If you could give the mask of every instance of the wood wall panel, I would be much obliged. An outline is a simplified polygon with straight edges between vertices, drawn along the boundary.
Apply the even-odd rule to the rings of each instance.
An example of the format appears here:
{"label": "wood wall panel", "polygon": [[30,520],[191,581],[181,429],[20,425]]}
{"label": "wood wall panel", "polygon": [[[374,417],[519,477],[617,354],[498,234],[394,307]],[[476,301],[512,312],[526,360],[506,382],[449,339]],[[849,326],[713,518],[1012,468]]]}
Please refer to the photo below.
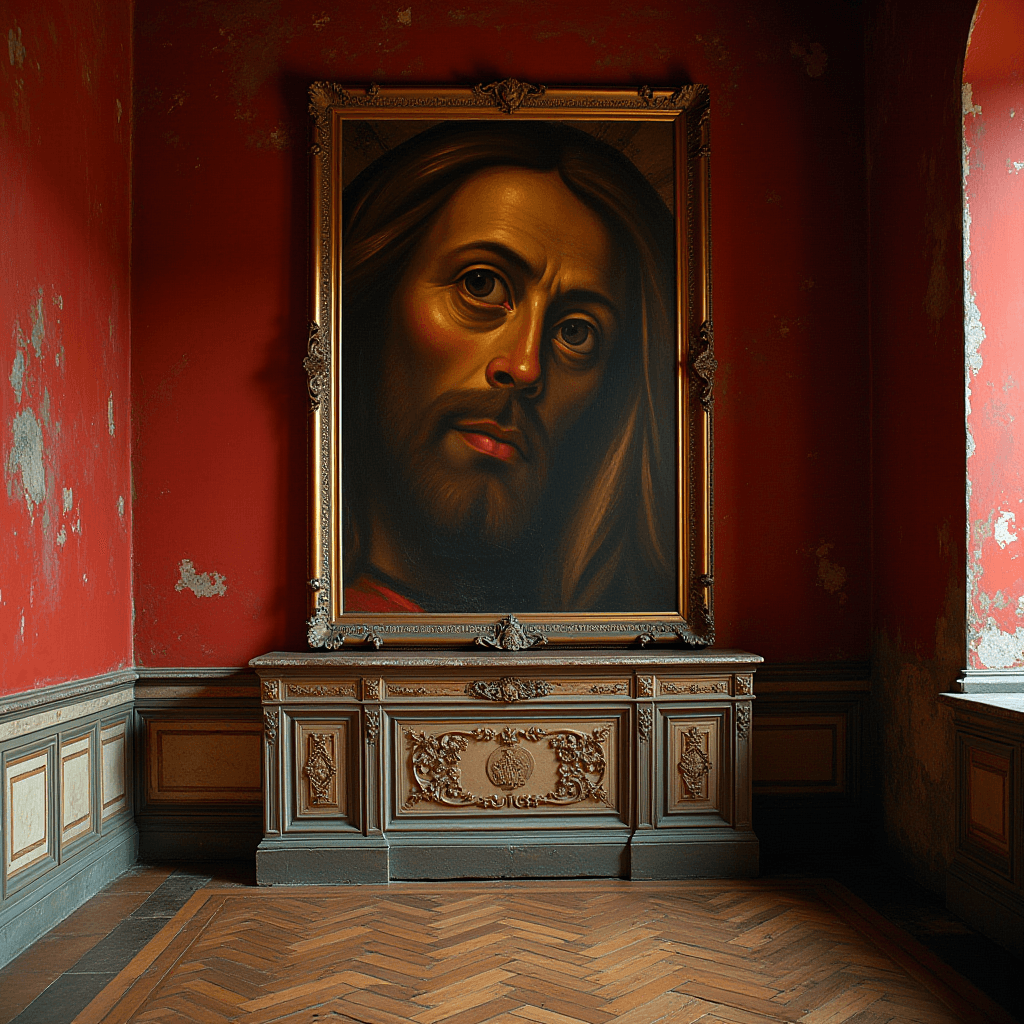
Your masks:
{"label": "wood wall panel", "polygon": [[201,720],[164,719],[147,722],[147,802],[155,803],[260,803],[262,799],[260,765],[262,730],[257,723]]}
{"label": "wood wall panel", "polygon": [[101,759],[101,817],[104,822],[128,808],[127,717],[103,724],[100,731]]}
{"label": "wood wall panel", "polygon": [[87,733],[62,743],[60,750],[61,830],[61,845],[65,846],[95,830],[94,818],[93,767],[93,747],[95,732],[91,730]]}
{"label": "wood wall panel", "polygon": [[5,822],[5,877],[7,881],[41,861],[55,858],[53,838],[51,830],[52,808],[51,746],[9,758],[4,768]]}
{"label": "wood wall panel", "polygon": [[774,714],[754,720],[753,761],[754,790],[759,793],[845,793],[847,789],[847,751],[848,713],[843,712],[823,715],[811,713],[802,714]]}

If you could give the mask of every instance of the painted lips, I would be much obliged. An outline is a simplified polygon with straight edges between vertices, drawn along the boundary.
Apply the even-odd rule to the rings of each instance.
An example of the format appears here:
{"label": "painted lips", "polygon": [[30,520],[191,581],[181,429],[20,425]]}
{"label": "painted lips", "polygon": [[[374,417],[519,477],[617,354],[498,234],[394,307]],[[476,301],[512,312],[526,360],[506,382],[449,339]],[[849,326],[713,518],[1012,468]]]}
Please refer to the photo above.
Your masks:
{"label": "painted lips", "polygon": [[480,453],[506,461],[519,457],[525,459],[523,438],[518,431],[510,431],[493,422],[458,423],[455,428],[467,445]]}

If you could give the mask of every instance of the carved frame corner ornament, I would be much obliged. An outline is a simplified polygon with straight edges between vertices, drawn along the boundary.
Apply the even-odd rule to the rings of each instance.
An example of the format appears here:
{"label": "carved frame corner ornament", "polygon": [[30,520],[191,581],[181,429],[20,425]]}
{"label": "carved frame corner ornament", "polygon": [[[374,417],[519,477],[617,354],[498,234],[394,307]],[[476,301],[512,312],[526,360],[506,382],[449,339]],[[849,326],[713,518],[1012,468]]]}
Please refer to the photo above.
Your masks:
{"label": "carved frame corner ornament", "polygon": [[638,686],[638,695],[641,697],[653,697],[655,688],[655,677],[651,676],[637,676]]}
{"label": "carved frame corner ornament", "polygon": [[494,625],[492,635],[480,634],[474,639],[477,645],[505,651],[517,651],[548,643],[548,638],[535,627],[522,625],[515,615],[509,615]]}
{"label": "carved frame corner ornament", "polygon": [[276,746],[278,735],[278,712],[276,707],[264,709],[264,730],[267,743],[270,746]]}
{"label": "carved frame corner ornament", "polygon": [[473,96],[481,103],[491,102],[506,114],[512,114],[531,98],[543,96],[547,90],[546,86],[527,83],[512,78],[485,84],[480,83],[473,88]]}
{"label": "carved frame corner ornament", "polygon": [[310,733],[308,755],[303,771],[310,785],[311,804],[320,805],[329,803],[329,789],[331,782],[337,773],[335,764],[328,745],[329,734],[319,733]]}
{"label": "carved frame corner ornament", "polygon": [[703,733],[694,726],[683,734],[683,750],[677,767],[683,783],[683,798],[688,799],[702,799],[705,780],[713,769],[713,765],[708,755],[703,748],[703,737],[710,734]]}
{"label": "carved frame corner ornament", "polygon": [[361,696],[363,700],[380,700],[382,691],[385,686],[385,679],[378,677],[364,678],[361,681]]}
{"label": "carved frame corner ornament", "polygon": [[506,703],[512,703],[534,699],[548,695],[553,689],[551,684],[543,680],[522,679],[517,677],[503,677],[496,680],[478,680],[467,684],[465,691],[467,695],[483,700]]}
{"label": "carved frame corner ornament", "polygon": [[276,701],[280,699],[280,680],[264,680],[262,684],[262,696],[264,701]]}
{"label": "carved frame corner ornament", "polygon": [[735,678],[735,691],[737,695],[751,695],[753,692],[753,677],[749,675],[737,675]]}
{"label": "carved frame corner ornament", "polygon": [[373,645],[375,649],[380,649],[385,642],[379,634],[378,628],[363,624],[341,624],[331,621],[329,609],[330,599],[330,580],[323,578],[315,578],[309,581],[310,588],[316,593],[316,610],[307,622],[307,642],[312,649],[339,650],[348,640],[359,640]]}

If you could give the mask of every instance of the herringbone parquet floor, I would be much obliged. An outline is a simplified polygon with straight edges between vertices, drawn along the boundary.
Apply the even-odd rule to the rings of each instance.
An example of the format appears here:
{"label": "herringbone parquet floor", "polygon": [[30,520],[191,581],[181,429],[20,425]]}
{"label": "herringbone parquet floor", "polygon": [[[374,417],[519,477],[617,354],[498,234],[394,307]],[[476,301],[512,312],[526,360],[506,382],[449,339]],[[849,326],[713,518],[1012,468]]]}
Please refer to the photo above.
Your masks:
{"label": "herringbone parquet floor", "polygon": [[987,1009],[927,967],[846,891],[832,883],[683,882],[638,883],[603,881],[412,884],[334,889],[203,889],[79,1017],[75,1024],[184,1024],[188,1022],[362,1022],[366,1024],[655,1024],[797,1022],[804,1024],[925,1024],[993,1020]]}

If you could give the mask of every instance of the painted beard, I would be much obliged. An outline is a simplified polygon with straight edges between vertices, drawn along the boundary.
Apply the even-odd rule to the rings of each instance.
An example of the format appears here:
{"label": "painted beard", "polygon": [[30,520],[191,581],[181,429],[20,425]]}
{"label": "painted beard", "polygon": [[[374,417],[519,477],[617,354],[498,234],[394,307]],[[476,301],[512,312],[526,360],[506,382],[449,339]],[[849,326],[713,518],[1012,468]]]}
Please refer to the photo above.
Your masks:
{"label": "painted beard", "polygon": [[445,558],[492,557],[512,553],[528,527],[549,479],[549,437],[529,400],[513,389],[484,391],[468,389],[448,392],[438,397],[415,422],[395,391],[382,393],[380,430],[383,483],[395,496],[390,508],[402,511],[392,519],[400,535],[415,540],[418,547]]}

